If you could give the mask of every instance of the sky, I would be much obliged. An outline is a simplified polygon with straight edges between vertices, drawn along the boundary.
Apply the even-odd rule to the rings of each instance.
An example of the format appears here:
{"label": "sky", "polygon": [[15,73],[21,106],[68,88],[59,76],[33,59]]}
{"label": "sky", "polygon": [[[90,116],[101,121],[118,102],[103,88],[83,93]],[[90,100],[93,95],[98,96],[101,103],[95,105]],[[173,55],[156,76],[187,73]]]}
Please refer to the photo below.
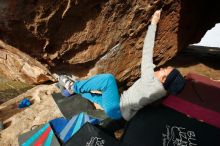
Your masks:
{"label": "sky", "polygon": [[219,23],[215,25],[216,26],[211,29],[212,30],[207,31],[205,35],[198,44],[193,44],[196,45],[204,46],[215,47],[219,47],[220,49],[220,23]]}

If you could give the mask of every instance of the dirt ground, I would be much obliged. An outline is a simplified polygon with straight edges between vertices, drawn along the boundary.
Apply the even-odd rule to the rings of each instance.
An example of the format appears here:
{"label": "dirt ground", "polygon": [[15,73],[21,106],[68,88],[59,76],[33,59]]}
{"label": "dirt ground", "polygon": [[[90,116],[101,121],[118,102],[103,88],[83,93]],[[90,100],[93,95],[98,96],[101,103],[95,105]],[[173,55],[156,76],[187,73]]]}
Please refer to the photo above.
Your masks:
{"label": "dirt ground", "polygon": [[0,75],[0,104],[1,104],[21,94],[25,92],[29,89],[35,86],[31,85],[30,85],[16,81],[9,80],[5,78],[6,77]]}
{"label": "dirt ground", "polygon": [[169,61],[164,65],[162,66],[172,66],[178,68],[183,75],[185,75],[190,72],[191,72],[207,76],[214,80],[220,80],[220,48],[203,47],[199,46],[192,46],[179,53],[176,57]]}

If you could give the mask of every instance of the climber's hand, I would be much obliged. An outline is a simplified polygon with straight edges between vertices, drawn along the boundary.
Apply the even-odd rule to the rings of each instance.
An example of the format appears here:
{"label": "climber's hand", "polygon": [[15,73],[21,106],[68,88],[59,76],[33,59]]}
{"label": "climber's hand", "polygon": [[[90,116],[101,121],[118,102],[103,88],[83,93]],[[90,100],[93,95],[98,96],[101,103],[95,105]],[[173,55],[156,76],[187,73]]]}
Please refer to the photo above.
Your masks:
{"label": "climber's hand", "polygon": [[151,24],[156,25],[158,24],[160,18],[161,10],[156,10],[158,11],[155,11],[153,15],[151,20]]}

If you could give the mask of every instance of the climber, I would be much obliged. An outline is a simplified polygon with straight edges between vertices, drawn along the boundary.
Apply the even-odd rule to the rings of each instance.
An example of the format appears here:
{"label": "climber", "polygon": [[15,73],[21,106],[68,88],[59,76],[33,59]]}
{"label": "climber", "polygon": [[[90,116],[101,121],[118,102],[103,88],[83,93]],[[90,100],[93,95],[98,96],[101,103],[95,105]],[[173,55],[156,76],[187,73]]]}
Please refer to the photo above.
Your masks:
{"label": "climber", "polygon": [[[161,11],[157,10],[153,15],[144,41],[141,66],[141,77],[127,90],[122,93],[120,98],[115,78],[112,74],[99,74],[85,80],[75,81],[71,80],[68,76],[64,75],[59,76],[58,83],[62,86],[68,91],[69,95],[74,94],[81,94],[85,98],[91,101],[100,105],[104,110],[108,117],[112,119],[120,119],[122,118],[128,121],[136,114],[138,110],[151,103],[163,97],[168,93],[172,94],[176,94],[181,91],[184,86],[185,81],[183,77],[178,70],[172,67],[161,68],[160,70],[154,71],[155,66],[153,63],[153,50],[154,46],[155,36],[157,25],[159,21]],[[91,92],[95,90],[102,94],[95,94]]]}

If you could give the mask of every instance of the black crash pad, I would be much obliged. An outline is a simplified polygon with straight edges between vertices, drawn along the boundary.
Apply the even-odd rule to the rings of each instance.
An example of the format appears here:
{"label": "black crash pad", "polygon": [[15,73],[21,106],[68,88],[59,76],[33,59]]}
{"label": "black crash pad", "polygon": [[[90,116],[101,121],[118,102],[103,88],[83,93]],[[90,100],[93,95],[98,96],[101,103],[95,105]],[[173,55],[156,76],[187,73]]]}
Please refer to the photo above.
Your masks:
{"label": "black crash pad", "polygon": [[61,96],[63,95],[59,93],[53,93],[52,96],[54,100],[59,108],[64,117],[68,119],[72,119],[70,118],[75,115],[80,113],[81,112],[87,113],[87,114],[98,118],[105,119],[106,117],[103,111],[99,110],[96,110],[90,101],[84,98],[79,94],[76,94],[72,96],[68,97]]}
{"label": "black crash pad", "polygon": [[87,100],[81,97],[82,96],[78,94],[68,97],[61,96],[63,95],[59,93],[53,93],[52,95],[54,100],[58,106],[62,114],[63,114],[65,118],[69,119],[73,116],[81,112],[86,112],[90,110],[94,110],[94,108],[92,104]]}

